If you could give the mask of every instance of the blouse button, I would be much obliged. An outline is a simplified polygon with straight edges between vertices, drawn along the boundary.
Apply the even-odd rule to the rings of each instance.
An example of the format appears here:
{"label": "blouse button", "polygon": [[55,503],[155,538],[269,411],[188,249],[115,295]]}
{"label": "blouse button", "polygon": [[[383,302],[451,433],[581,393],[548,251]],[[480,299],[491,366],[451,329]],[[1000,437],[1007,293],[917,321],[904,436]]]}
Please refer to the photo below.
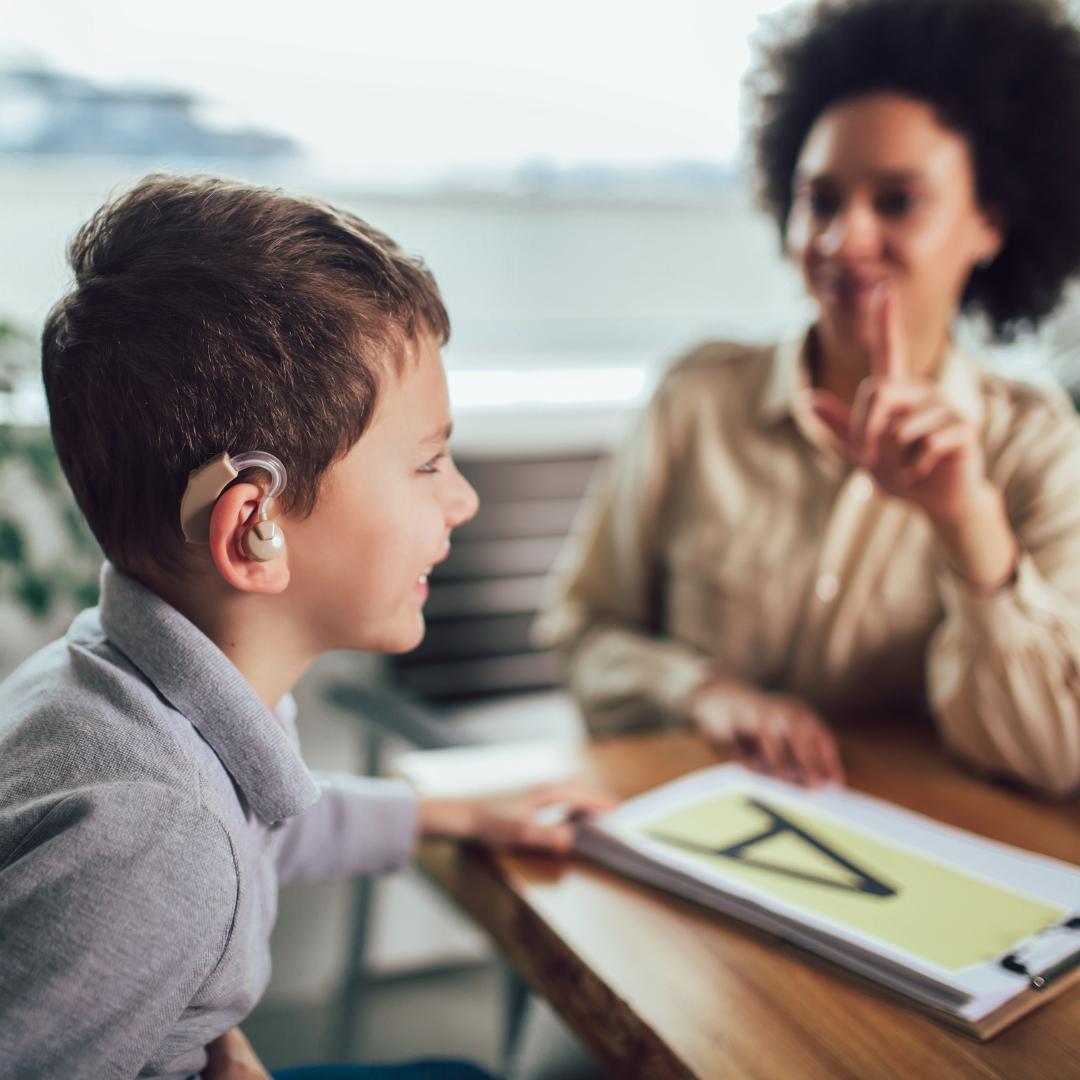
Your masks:
{"label": "blouse button", "polygon": [[852,481],[850,487],[850,493],[852,498],[859,502],[865,502],[869,500],[873,492],[873,485],[871,480],[866,475],[858,475]]}
{"label": "blouse button", "polygon": [[820,576],[817,580],[815,586],[815,591],[818,598],[827,603],[836,597],[839,588],[837,578],[832,574],[827,573]]}

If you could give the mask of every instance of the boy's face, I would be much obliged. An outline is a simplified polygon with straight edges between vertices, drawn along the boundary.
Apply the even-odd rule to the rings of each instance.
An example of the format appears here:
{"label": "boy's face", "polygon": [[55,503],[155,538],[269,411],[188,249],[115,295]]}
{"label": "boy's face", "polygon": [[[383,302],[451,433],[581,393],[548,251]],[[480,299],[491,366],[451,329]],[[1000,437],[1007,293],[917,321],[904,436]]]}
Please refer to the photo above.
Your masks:
{"label": "boy's face", "polygon": [[450,423],[449,399],[438,343],[428,334],[416,342],[399,377],[390,372],[383,380],[374,419],[362,438],[325,475],[316,509],[306,520],[284,520],[290,580],[286,593],[289,603],[313,638],[308,645],[318,651],[344,648],[397,653],[415,648],[425,634],[422,608],[428,594],[427,574],[448,555],[451,529],[473,517],[478,507],[478,496],[455,467],[447,451]]}

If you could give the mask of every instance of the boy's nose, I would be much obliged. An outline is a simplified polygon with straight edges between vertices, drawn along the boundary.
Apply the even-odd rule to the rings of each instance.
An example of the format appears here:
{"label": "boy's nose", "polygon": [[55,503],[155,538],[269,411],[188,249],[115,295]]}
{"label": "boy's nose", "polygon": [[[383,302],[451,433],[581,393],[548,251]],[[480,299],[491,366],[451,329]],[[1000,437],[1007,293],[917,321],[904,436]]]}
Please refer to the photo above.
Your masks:
{"label": "boy's nose", "polygon": [[452,492],[446,508],[447,525],[452,528],[464,523],[474,517],[479,508],[479,498],[476,491],[462,475],[457,470],[455,465]]}

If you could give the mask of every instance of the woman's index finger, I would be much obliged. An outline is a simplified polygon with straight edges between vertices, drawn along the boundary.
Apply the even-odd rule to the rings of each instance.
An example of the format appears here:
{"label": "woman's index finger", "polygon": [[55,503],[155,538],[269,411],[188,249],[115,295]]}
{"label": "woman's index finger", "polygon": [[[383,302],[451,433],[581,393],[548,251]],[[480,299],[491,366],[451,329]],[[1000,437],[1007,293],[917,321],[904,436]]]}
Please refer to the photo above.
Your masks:
{"label": "woman's index finger", "polygon": [[872,356],[872,374],[882,379],[901,382],[907,381],[909,375],[906,351],[898,298],[894,290],[882,285],[879,312],[877,343]]}

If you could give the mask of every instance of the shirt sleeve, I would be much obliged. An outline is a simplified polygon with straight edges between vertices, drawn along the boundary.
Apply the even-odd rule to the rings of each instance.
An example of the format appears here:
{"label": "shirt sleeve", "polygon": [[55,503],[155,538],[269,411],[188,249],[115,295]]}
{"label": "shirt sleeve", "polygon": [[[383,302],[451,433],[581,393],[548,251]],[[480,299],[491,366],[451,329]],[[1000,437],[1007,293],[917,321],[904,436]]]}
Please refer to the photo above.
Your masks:
{"label": "shirt sleeve", "polygon": [[113,784],[72,794],[45,813],[0,872],[0,1053],[5,1079],[63,1077],[67,1080],[130,1080],[139,1074],[222,956],[229,939],[237,902],[237,872],[228,837],[213,816],[182,803],[177,794],[150,784]]}
{"label": "shirt sleeve", "polygon": [[946,569],[942,589],[946,618],[930,640],[928,656],[928,694],[945,741],[960,754],[987,771],[1011,775],[1049,792],[1064,793],[1080,785],[1080,424],[1072,410],[1044,406],[1022,415],[989,468],[989,476],[1004,490],[1008,514],[1021,547],[1014,579],[1006,586],[990,593],[972,588]]}
{"label": "shirt sleeve", "polygon": [[389,779],[361,777],[346,773],[312,773],[323,794],[310,809],[283,823],[277,853],[279,879],[282,884],[400,869],[409,863],[416,843],[418,824],[416,796],[406,783]]}
{"label": "shirt sleeve", "polygon": [[695,690],[709,677],[712,661],[705,653],[662,634],[661,593],[663,581],[660,550],[665,512],[680,451],[680,439],[671,420],[670,378],[647,410],[636,434],[613,464],[592,513],[592,524],[581,540],[571,539],[557,569],[549,603],[533,631],[539,644],[559,647],[567,659],[569,685],[594,736],[685,723],[687,703]]}

